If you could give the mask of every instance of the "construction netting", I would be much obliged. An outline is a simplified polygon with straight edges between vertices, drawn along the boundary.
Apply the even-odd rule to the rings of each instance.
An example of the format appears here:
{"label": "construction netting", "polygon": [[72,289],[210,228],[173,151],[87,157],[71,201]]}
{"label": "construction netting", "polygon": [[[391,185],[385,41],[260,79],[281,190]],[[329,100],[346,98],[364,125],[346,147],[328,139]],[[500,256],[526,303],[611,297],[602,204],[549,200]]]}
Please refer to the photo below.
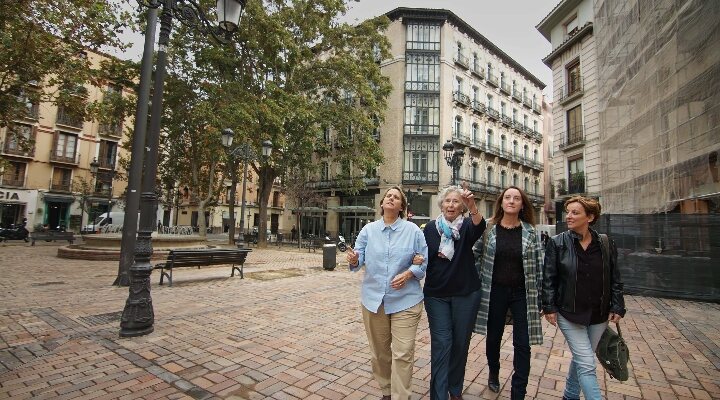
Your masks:
{"label": "construction netting", "polygon": [[621,266],[630,292],[719,301],[720,295],[720,165],[717,158],[720,151],[720,1],[690,0],[596,0],[594,4],[594,35],[596,43],[598,86],[598,114],[600,129],[601,190],[600,195],[604,216],[598,228],[612,235],[618,243]]}

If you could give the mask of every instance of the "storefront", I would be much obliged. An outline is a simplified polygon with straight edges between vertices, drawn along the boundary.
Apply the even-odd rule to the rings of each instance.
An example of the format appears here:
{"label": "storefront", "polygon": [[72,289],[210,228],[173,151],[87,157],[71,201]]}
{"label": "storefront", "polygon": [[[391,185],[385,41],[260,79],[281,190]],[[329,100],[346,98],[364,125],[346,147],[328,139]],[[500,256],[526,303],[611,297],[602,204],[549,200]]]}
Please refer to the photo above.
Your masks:
{"label": "storefront", "polygon": [[45,208],[44,217],[42,220],[42,224],[47,226],[51,229],[57,229],[61,227],[66,229],[70,228],[70,210],[72,205],[75,201],[75,199],[72,195],[54,194],[49,194],[45,193],[43,197]]}
{"label": "storefront", "polygon": [[27,229],[32,231],[32,225],[35,205],[37,198],[37,190],[21,190],[0,188],[0,227],[4,228],[23,223],[23,219],[27,218]]}

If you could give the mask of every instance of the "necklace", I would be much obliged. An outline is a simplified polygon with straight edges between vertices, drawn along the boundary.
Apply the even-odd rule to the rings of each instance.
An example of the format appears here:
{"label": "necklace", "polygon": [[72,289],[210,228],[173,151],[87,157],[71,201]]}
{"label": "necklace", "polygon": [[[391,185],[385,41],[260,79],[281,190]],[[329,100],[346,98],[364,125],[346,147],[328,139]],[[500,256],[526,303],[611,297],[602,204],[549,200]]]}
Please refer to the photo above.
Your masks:
{"label": "necklace", "polygon": [[521,224],[521,222],[518,222],[517,224],[510,226],[506,225],[501,222],[499,224],[502,228],[507,229],[513,229],[519,227]]}

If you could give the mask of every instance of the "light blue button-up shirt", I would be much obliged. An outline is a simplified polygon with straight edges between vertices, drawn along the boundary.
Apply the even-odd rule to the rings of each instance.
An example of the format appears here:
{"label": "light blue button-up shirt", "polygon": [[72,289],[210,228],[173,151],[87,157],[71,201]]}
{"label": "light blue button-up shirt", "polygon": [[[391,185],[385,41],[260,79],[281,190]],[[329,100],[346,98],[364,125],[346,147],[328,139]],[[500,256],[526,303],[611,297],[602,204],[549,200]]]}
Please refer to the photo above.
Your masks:
{"label": "light blue button-up shirt", "polygon": [[[420,280],[424,278],[428,259],[428,248],[422,231],[413,223],[399,218],[391,225],[387,227],[382,219],[375,221],[364,226],[357,237],[355,250],[359,255],[358,266],[350,267],[351,271],[357,271],[364,264],[366,269],[361,290],[361,300],[364,307],[373,313],[377,313],[380,305],[384,303],[384,310],[387,315],[405,310],[423,301],[423,295]],[[416,278],[409,280],[401,289],[393,289],[390,285],[394,277],[409,269]],[[423,255],[424,259],[422,265],[412,265],[412,259],[416,253]]]}

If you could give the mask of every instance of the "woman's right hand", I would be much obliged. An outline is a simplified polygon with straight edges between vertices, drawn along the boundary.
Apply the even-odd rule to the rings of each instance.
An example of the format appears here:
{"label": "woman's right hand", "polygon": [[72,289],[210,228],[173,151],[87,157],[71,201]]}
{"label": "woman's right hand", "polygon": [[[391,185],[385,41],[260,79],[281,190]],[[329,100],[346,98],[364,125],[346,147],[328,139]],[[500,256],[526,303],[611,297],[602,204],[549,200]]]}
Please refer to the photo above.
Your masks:
{"label": "woman's right hand", "polygon": [[557,324],[557,313],[547,313],[543,316],[545,316],[545,318],[551,325],[556,326]]}
{"label": "woman's right hand", "polygon": [[424,260],[424,256],[422,254],[418,253],[416,253],[413,258],[412,263],[414,265],[420,265],[422,264]]}
{"label": "woman's right hand", "polygon": [[349,247],[348,248],[346,259],[350,266],[356,266],[358,263],[359,258],[359,254],[355,252],[353,248]]}

